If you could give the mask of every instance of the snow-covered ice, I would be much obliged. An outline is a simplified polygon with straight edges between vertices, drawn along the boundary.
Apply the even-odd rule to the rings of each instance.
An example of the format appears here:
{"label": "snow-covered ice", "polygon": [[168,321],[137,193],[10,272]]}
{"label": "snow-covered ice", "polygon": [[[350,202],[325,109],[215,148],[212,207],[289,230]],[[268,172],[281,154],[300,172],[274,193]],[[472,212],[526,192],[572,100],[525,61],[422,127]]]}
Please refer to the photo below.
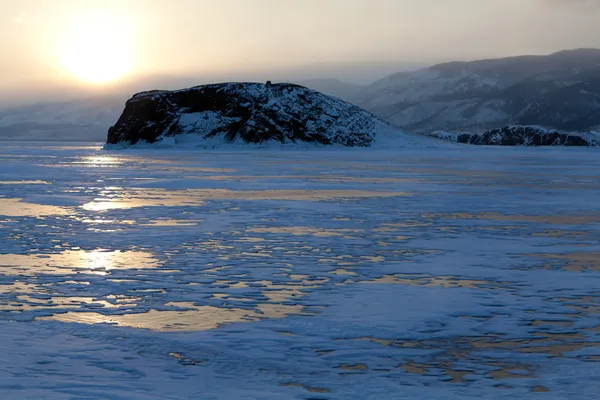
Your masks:
{"label": "snow-covered ice", "polygon": [[594,149],[469,148],[464,146],[414,149],[238,148],[213,150],[149,149],[106,151],[99,145],[3,144],[0,157],[0,398],[221,399],[509,399],[519,398],[592,399],[600,392],[600,159]]}

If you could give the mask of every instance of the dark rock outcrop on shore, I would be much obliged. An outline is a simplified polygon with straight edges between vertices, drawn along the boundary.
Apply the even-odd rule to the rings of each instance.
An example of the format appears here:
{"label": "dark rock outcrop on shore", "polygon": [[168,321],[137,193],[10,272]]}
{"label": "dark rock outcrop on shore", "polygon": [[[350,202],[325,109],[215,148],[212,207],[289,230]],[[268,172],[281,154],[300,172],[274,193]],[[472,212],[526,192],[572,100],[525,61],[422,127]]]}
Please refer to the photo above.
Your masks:
{"label": "dark rock outcrop on shore", "polygon": [[491,130],[481,134],[472,134],[468,133],[454,134],[443,132],[436,132],[430,135],[441,139],[465,144],[480,145],[511,146],[580,146],[584,147],[591,146],[600,146],[600,135],[596,133],[573,132],[573,133],[546,129],[541,127],[533,126],[520,126],[507,126],[499,129]]}
{"label": "dark rock outcrop on shore", "polygon": [[373,143],[376,135],[382,131],[397,131],[400,138],[402,132],[356,106],[304,87],[292,84],[269,84],[251,83],[229,83],[200,86],[176,91],[154,91],[137,94],[126,103],[125,109],[115,126],[109,129],[107,143],[130,145],[140,142],[153,143],[160,142],[165,143],[183,136],[194,139],[230,143],[261,143],[271,141],[282,143],[313,142],[328,145],[334,144],[367,147]]}

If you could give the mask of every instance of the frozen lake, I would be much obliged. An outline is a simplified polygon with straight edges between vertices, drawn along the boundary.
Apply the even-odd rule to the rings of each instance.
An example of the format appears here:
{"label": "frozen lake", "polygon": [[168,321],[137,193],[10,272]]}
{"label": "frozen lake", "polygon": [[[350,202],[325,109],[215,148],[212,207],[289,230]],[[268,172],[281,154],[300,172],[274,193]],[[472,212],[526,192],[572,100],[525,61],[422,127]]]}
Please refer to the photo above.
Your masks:
{"label": "frozen lake", "polygon": [[513,399],[517,398],[590,399],[600,394],[600,158],[597,150],[450,147],[441,149],[351,150],[144,150],[106,151],[96,144],[77,145],[0,143],[0,398],[221,399]]}

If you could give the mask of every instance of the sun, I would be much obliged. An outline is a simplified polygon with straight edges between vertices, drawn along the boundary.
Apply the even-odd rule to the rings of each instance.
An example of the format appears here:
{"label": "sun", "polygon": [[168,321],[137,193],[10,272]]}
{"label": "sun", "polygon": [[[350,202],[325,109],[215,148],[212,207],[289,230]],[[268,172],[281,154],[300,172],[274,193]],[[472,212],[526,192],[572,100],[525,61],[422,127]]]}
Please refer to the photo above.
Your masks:
{"label": "sun", "polygon": [[78,80],[91,84],[101,85],[116,81],[126,76],[132,70],[132,37],[126,19],[115,13],[99,12],[90,12],[74,16],[69,32],[65,37],[61,56],[63,67],[68,74]]}

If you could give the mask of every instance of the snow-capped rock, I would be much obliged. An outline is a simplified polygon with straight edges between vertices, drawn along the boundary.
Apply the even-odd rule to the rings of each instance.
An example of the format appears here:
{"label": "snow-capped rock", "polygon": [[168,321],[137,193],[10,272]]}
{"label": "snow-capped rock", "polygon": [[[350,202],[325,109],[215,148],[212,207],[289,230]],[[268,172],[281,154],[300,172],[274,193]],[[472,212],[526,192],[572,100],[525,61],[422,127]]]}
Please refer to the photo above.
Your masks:
{"label": "snow-capped rock", "polygon": [[293,84],[225,83],[201,86],[175,91],[155,91],[139,93],[128,101],[124,111],[116,125],[109,129],[107,144],[131,145],[142,142],[170,145],[180,143],[211,146],[217,143],[286,143],[309,142],[327,145],[335,144],[352,147],[366,147],[374,145],[407,145],[431,143],[431,139],[401,131],[358,107],[307,88]]}
{"label": "snow-capped rock", "polygon": [[574,130],[590,130],[600,126],[600,50],[589,49],[558,52],[548,56],[526,56],[468,62],[455,62],[437,65],[416,71],[399,73],[384,78],[365,89],[364,95],[356,104],[397,126],[424,133],[440,130],[476,133],[512,124],[531,125],[540,125],[555,129]]}
{"label": "snow-capped rock", "polygon": [[428,135],[452,142],[476,145],[521,146],[600,146],[600,133],[590,132],[564,132],[551,130],[536,126],[517,126],[508,126],[498,129],[491,130],[481,134],[461,133],[452,133],[441,131],[437,131]]}

